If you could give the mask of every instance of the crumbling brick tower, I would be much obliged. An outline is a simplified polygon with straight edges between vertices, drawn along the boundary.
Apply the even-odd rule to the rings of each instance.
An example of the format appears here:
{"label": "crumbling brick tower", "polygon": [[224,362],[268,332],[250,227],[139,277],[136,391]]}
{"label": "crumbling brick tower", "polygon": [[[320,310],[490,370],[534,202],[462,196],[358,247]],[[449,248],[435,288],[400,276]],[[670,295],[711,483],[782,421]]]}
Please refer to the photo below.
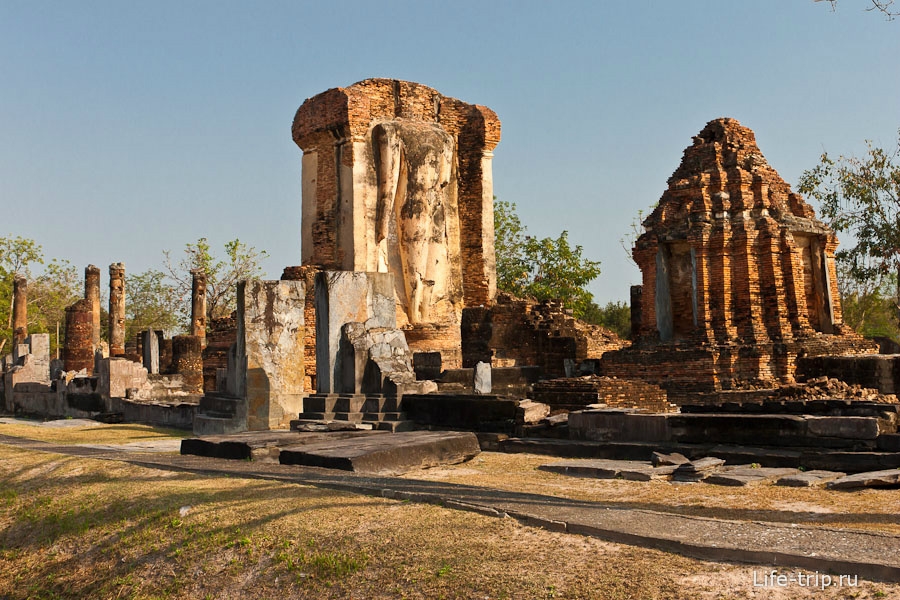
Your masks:
{"label": "crumbling brick tower", "polygon": [[641,378],[665,386],[673,398],[681,393],[773,385],[793,381],[797,356],[873,352],[875,347],[843,325],[833,256],[838,243],[835,233],[815,217],[813,209],[769,166],[758,147],[753,132],[733,119],[722,118],[709,122],[686,150],[656,208],[643,223],[645,231],[636,241],[632,254],[642,273],[642,291],[632,295],[637,340],[633,348],[605,354],[603,364],[606,374]]}
{"label": "crumbling brick tower", "polygon": [[294,140],[302,150],[302,265],[337,270],[393,273],[399,326],[403,328],[413,351],[441,351],[445,366],[461,366],[459,317],[464,307],[490,304],[496,294],[493,220],[492,151],[500,140],[500,122],[491,109],[446,97],[425,85],[389,79],[368,79],[344,88],[331,89],[305,101],[296,113],[292,130]]}

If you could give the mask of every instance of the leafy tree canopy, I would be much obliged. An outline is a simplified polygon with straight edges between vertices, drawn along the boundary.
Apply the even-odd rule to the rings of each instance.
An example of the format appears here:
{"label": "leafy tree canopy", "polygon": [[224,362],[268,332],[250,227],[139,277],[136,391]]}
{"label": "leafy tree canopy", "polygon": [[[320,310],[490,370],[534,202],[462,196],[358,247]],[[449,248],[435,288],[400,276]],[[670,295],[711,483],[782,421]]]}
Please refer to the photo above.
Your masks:
{"label": "leafy tree canopy", "polygon": [[181,308],[180,319],[185,326],[190,320],[191,269],[202,268],[207,275],[207,313],[209,318],[216,318],[226,316],[236,309],[236,285],[240,280],[264,277],[264,273],[259,263],[269,255],[266,251],[249,246],[236,239],[224,244],[225,258],[220,260],[213,253],[207,239],[203,236],[195,243],[189,243],[185,245],[183,258],[175,265],[169,250],[164,252],[167,275],[174,283],[174,289],[179,297],[185,300],[180,302]]}
{"label": "leafy tree canopy", "polygon": [[[821,214],[836,232],[849,234],[844,240],[844,247],[836,253],[839,277],[844,303],[853,303],[860,309],[858,326],[864,322],[866,314],[872,314],[870,310],[861,310],[867,306],[871,309],[888,301],[889,288],[895,288],[894,313],[900,311],[900,213],[900,133],[896,149],[886,150],[867,142],[867,150],[863,157],[849,156],[833,157],[826,152],[821,155],[819,163],[800,177],[799,191],[818,201],[821,207]],[[852,307],[847,313],[851,326],[854,313]]]}
{"label": "leafy tree canopy", "polygon": [[539,300],[558,299],[580,319],[597,306],[586,286],[600,275],[600,262],[584,258],[582,245],[570,245],[567,231],[563,231],[558,238],[538,238],[526,235],[526,229],[519,220],[515,204],[502,201],[494,201],[495,236],[498,288],[518,296],[528,296]]}

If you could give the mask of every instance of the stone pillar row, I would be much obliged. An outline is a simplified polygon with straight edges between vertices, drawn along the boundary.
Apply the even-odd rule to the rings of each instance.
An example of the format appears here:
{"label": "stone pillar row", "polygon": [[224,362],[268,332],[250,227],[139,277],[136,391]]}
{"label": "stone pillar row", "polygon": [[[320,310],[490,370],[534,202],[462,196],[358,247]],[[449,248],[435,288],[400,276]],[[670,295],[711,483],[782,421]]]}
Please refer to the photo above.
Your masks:
{"label": "stone pillar row", "polygon": [[[202,392],[202,351],[206,338],[206,296],[207,278],[203,269],[192,269],[191,336],[176,336],[170,340],[164,340],[162,331],[140,332],[137,346],[140,361],[144,363],[150,373],[172,372],[182,374],[188,387]],[[90,375],[94,370],[94,355],[100,347],[100,269],[93,265],[85,267],[84,298],[66,308],[66,326],[65,343],[62,351],[65,371],[85,369]],[[109,356],[114,357],[125,357],[125,268],[122,262],[109,265]],[[17,275],[14,279],[13,312],[14,343],[22,344],[27,336],[27,279]]]}

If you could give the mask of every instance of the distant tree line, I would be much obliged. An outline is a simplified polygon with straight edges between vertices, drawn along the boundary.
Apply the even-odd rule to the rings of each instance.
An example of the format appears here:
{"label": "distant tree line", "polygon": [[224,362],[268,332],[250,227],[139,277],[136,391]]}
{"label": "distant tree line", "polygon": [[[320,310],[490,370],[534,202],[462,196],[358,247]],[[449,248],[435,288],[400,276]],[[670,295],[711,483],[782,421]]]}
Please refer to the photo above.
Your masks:
{"label": "distant tree line", "polygon": [[[236,283],[242,279],[259,278],[265,276],[259,263],[267,256],[266,252],[247,245],[236,239],[225,244],[222,259],[215,255],[205,237],[196,242],[186,244],[180,260],[175,260],[170,251],[164,251],[163,270],[152,268],[142,272],[130,273],[126,270],[126,337],[131,338],[136,332],[150,328],[165,331],[169,334],[188,330],[190,320],[191,268],[203,268],[207,275],[207,319],[229,315],[236,307]],[[31,239],[9,236],[0,238],[0,356],[9,351],[12,339],[13,278],[18,274],[28,279],[28,333],[51,333],[51,354],[65,341],[65,308],[83,296],[83,273],[66,260],[46,259],[41,245]],[[101,286],[101,320],[104,339],[108,339],[107,293]],[[57,326],[60,333],[58,342],[56,335]]]}

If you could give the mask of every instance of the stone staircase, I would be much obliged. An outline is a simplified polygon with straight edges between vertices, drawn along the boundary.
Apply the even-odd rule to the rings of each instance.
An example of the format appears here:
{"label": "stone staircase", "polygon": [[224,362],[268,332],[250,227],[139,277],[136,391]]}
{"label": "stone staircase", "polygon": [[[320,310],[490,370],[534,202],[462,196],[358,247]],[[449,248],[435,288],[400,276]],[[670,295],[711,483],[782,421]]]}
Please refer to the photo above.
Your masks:
{"label": "stone staircase", "polygon": [[303,399],[303,411],[297,420],[291,422],[291,429],[297,429],[300,425],[333,421],[341,421],[358,424],[371,425],[373,429],[393,432],[410,431],[416,428],[414,422],[408,419],[408,415],[401,410],[401,402],[398,397],[379,394],[355,394],[315,393]]}
{"label": "stone staircase", "polygon": [[230,434],[245,431],[247,427],[247,419],[245,401],[241,399],[228,396],[218,392],[207,392],[201,399],[193,423],[193,432],[198,435],[207,435]]}

